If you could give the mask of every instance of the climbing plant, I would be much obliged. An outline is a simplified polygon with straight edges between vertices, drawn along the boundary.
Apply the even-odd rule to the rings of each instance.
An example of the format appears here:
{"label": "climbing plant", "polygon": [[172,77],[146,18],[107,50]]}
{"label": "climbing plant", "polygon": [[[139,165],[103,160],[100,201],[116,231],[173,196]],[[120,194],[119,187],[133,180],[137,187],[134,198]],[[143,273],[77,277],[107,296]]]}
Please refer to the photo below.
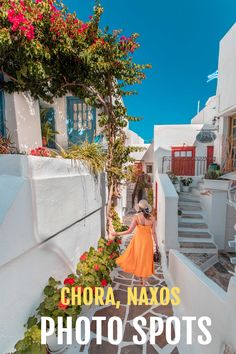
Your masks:
{"label": "climbing plant", "polygon": [[129,96],[135,93],[130,87],[136,84],[140,84],[145,77],[144,70],[151,66],[134,63],[133,53],[140,46],[137,42],[138,34],[132,34],[128,37],[121,34],[120,30],[110,32],[107,27],[103,30],[99,29],[100,19],[103,9],[97,1],[94,12],[86,22],[81,21],[64,6],[62,2],[54,0],[0,0],[0,69],[4,77],[0,87],[8,92],[29,92],[34,99],[41,98],[46,101],[52,102],[54,97],[60,97],[69,92],[85,100],[86,103],[99,109],[99,124],[108,142],[106,169],[108,177],[108,188],[107,229],[111,228],[111,210],[113,199],[119,196],[119,187],[125,176],[123,166],[130,161],[130,152],[138,149],[125,146],[126,137],[124,131],[128,121],[137,121],[137,118],[129,116],[122,100],[122,96]]}

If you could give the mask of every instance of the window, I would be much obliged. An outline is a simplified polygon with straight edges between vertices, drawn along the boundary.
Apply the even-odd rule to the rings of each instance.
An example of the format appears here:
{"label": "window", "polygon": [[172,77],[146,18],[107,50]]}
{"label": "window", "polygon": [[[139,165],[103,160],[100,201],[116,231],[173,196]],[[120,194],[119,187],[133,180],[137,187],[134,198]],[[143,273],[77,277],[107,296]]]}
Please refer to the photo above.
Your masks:
{"label": "window", "polygon": [[68,119],[67,123],[69,143],[70,142],[74,144],[80,143],[86,140],[92,142],[95,134],[96,122],[96,110],[93,108],[85,104],[83,100],[82,100],[77,97],[72,96],[67,98],[67,113]]}
{"label": "window", "polygon": [[153,173],[153,166],[151,165],[146,165],[146,173],[151,174]]}

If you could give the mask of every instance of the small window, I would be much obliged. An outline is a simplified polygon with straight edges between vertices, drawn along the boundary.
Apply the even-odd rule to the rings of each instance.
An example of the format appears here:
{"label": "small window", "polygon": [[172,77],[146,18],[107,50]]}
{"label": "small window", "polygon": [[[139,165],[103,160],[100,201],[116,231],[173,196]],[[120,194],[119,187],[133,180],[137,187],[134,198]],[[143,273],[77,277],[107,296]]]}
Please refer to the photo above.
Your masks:
{"label": "small window", "polygon": [[181,157],[185,157],[186,156],[186,152],[185,151],[181,151]]}
{"label": "small window", "polygon": [[174,154],[175,157],[180,157],[180,152],[179,151],[175,151]]}
{"label": "small window", "polygon": [[146,173],[151,174],[153,173],[153,166],[151,165],[147,165],[146,168]]}
{"label": "small window", "polygon": [[187,157],[192,157],[192,151],[187,151],[187,155],[186,153]]}

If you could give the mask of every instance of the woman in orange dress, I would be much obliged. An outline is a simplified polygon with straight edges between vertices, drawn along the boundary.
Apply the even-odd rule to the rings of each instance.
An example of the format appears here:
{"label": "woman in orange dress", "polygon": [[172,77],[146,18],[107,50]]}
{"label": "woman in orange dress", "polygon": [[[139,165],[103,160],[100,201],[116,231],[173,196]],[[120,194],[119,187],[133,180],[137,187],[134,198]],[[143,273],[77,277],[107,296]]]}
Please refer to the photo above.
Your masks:
{"label": "woman in orange dress", "polygon": [[129,245],[126,250],[121,256],[116,259],[116,262],[125,272],[134,274],[135,276],[140,277],[140,284],[145,285],[147,278],[154,274],[154,252],[153,237],[157,246],[157,240],[155,228],[155,218],[151,214],[152,209],[146,200],[141,200],[135,207],[137,213],[134,217],[128,230],[121,232],[113,232],[111,236],[122,236],[130,234],[136,227],[135,233]]}

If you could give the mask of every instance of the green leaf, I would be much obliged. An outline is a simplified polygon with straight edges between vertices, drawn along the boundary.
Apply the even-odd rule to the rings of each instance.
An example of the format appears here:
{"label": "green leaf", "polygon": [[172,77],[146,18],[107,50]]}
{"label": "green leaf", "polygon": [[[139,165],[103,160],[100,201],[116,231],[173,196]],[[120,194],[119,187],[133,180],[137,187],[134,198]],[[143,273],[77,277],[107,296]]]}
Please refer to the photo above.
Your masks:
{"label": "green leaf", "polygon": [[28,329],[37,324],[37,318],[34,316],[31,317],[30,316],[27,322],[27,327]]}

